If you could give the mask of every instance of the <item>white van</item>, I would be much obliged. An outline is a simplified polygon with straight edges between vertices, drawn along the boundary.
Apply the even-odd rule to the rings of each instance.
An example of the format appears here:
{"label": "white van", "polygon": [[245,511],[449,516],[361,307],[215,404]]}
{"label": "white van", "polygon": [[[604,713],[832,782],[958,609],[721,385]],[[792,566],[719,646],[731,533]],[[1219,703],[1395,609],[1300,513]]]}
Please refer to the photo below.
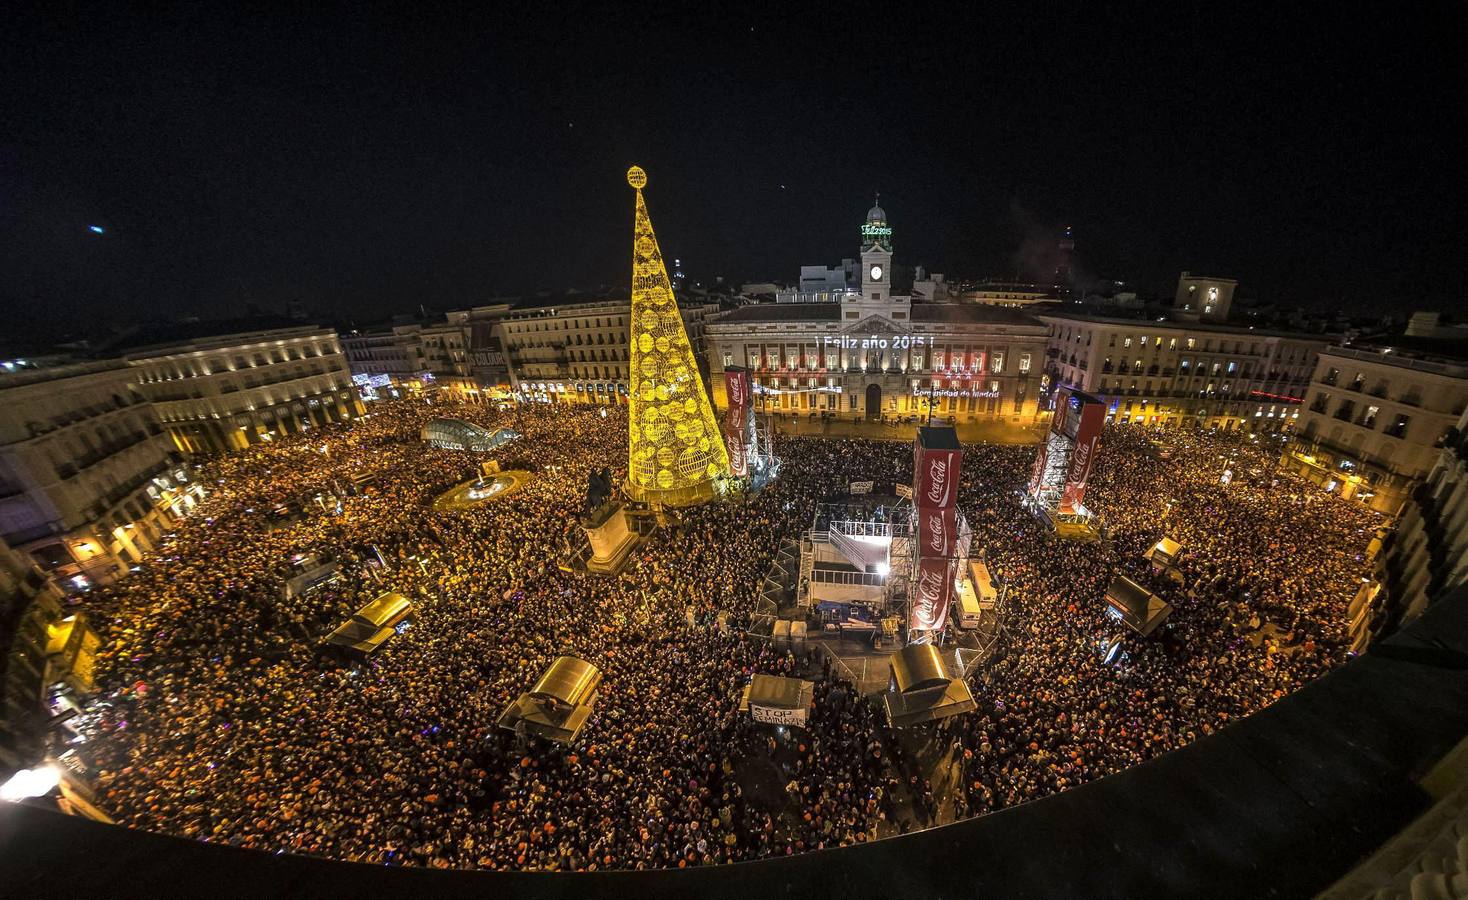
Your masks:
{"label": "white van", "polygon": [[982,560],[976,558],[970,561],[968,568],[968,576],[961,586],[958,597],[958,626],[967,629],[977,627],[983,614],[987,611],[992,610],[997,600],[997,593],[988,570]]}

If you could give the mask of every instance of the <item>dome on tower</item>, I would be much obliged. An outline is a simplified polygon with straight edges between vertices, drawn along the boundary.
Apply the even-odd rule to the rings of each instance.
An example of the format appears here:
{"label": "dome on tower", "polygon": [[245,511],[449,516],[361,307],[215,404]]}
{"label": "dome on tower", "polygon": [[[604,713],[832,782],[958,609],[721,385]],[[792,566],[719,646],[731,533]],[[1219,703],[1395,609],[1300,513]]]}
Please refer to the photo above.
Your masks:
{"label": "dome on tower", "polygon": [[885,211],[878,205],[875,205],[868,211],[866,221],[869,223],[886,223]]}

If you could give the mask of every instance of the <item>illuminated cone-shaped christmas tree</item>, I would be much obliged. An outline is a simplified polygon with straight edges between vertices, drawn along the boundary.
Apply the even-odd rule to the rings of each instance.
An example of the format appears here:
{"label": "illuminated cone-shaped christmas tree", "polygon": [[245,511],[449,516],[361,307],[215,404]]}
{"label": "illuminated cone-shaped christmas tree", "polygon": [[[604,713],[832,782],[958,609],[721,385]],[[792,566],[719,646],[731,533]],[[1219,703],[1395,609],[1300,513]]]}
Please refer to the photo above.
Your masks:
{"label": "illuminated cone-shaped christmas tree", "polygon": [[634,499],[676,506],[703,502],[715,496],[730,473],[727,454],[669,280],[641,190],[647,182],[645,171],[635,166],[627,172],[628,183],[636,190],[630,336],[629,473],[626,488]]}

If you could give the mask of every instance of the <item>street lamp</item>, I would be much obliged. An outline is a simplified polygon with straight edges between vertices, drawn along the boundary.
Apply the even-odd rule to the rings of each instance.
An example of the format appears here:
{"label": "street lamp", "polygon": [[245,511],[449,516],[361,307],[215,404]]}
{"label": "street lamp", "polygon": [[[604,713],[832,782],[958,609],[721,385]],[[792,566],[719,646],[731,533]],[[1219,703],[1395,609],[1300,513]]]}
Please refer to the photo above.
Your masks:
{"label": "street lamp", "polygon": [[32,769],[22,769],[0,786],[0,800],[14,802],[18,802],[26,799],[45,796],[59,785],[61,773],[58,767],[53,764],[48,764]]}

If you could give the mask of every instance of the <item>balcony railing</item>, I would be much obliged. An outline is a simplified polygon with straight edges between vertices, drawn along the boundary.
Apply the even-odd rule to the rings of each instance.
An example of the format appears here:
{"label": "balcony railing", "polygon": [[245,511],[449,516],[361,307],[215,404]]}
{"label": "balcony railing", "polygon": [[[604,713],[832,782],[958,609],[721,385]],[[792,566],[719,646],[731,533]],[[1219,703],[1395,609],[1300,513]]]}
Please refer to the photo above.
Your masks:
{"label": "balcony railing", "polygon": [[0,534],[5,541],[12,546],[19,546],[51,535],[60,533],[64,530],[59,522],[48,522],[26,529]]}
{"label": "balcony railing", "polygon": [[75,465],[77,471],[84,471],[108,458],[126,450],[146,440],[150,436],[145,430],[127,435],[122,438],[104,445],[93,452],[76,460]]}

